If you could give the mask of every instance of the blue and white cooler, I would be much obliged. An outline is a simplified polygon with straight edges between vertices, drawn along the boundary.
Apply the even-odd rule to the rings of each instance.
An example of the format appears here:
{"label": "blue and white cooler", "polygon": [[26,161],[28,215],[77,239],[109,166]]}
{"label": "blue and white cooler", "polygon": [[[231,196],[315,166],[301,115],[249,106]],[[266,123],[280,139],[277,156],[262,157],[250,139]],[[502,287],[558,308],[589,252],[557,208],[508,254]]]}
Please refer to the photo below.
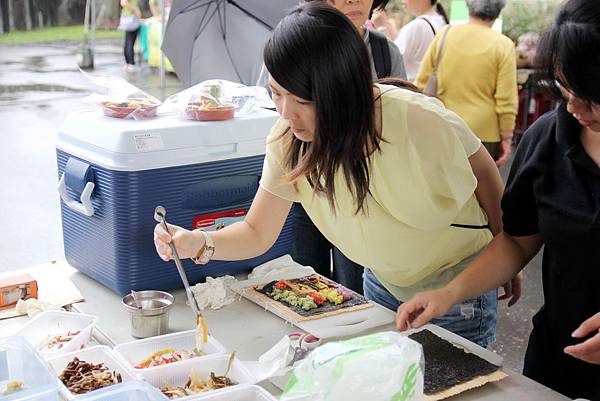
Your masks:
{"label": "blue and white cooler", "polygon": [[[67,261],[75,268],[122,295],[132,290],[176,288],[182,285],[174,264],[162,261],[156,254],[153,243],[154,209],[159,204],[166,208],[168,222],[190,229],[201,227],[208,230],[216,230],[244,218],[257,190],[263,163],[266,137],[278,117],[277,113],[262,109],[247,116],[219,122],[184,121],[170,115],[141,121],[108,118],[97,112],[82,112],[70,114],[63,125],[56,144],[65,254]],[[289,252],[292,235],[291,219],[289,216],[279,239],[268,252],[256,258],[235,262],[211,261],[208,265],[200,267],[186,259],[184,265],[191,284],[201,281],[207,276],[217,276],[247,271],[259,264]]]}

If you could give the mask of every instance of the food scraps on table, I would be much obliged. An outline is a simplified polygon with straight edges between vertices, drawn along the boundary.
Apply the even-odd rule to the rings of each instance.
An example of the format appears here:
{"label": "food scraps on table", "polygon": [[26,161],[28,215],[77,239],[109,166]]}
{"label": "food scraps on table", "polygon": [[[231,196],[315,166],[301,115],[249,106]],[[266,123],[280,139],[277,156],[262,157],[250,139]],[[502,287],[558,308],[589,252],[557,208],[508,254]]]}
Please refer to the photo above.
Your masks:
{"label": "food scraps on table", "polygon": [[198,373],[193,369],[187,381],[183,387],[171,386],[165,386],[160,389],[163,394],[170,398],[178,398],[200,393],[232,386],[238,384],[225,376],[218,376],[213,372],[210,373],[210,377],[206,381],[201,379]]}
{"label": "food scraps on table", "polygon": [[265,285],[254,287],[255,290],[265,295],[274,300],[284,304],[295,312],[303,316],[308,316],[321,313],[330,312],[349,307],[369,303],[364,297],[338,284],[317,274],[296,279],[273,281]]}
{"label": "food scraps on table", "polygon": [[154,353],[147,358],[141,362],[134,366],[134,368],[139,369],[143,369],[167,364],[196,357],[205,355],[205,353],[197,348],[194,348],[193,352],[188,352],[184,350],[180,352],[173,348],[165,348]]}
{"label": "food scraps on table", "polygon": [[70,341],[76,336],[80,333],[80,331],[76,331],[72,332],[69,331],[66,335],[58,335],[53,337],[46,343],[45,348],[48,349],[55,349],[53,348],[59,349],[63,347],[65,343],[69,342]]}
{"label": "food scraps on table", "polygon": [[11,381],[7,382],[6,386],[2,394],[5,395],[9,395],[18,391],[22,390],[25,386],[23,382],[16,380]]}
{"label": "food scraps on table", "polygon": [[59,377],[63,384],[73,393],[78,394],[83,394],[101,388],[110,386],[122,382],[121,374],[117,372],[110,372],[108,368],[102,363],[96,364],[86,362],[74,357],[73,359],[62,372]]}

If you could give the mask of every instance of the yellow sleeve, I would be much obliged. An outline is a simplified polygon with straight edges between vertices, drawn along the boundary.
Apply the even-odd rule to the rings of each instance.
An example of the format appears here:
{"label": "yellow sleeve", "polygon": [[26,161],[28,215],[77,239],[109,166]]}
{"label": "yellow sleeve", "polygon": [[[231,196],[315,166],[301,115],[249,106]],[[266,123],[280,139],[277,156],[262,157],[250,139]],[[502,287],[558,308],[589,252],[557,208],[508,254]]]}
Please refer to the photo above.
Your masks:
{"label": "yellow sleeve", "polygon": [[434,62],[434,59],[437,52],[437,46],[439,38],[439,34],[435,36],[435,37],[429,46],[423,58],[418,72],[414,83],[419,89],[423,90],[432,71]]}
{"label": "yellow sleeve", "polygon": [[446,227],[453,222],[464,206],[474,193],[477,183],[468,159],[473,150],[480,147],[480,142],[461,119],[453,113],[446,110],[438,100],[419,95],[414,101],[409,101],[404,113],[400,113],[396,110],[390,112],[405,115],[406,142],[398,142],[397,152],[401,155],[395,161],[393,181],[398,184],[389,186],[392,193],[388,198],[397,200],[391,205],[386,205],[394,216],[409,226],[423,230],[434,230]]}
{"label": "yellow sleeve", "polygon": [[284,199],[296,202],[299,202],[299,193],[292,183],[287,182],[286,178],[287,172],[283,165],[283,156],[284,154],[283,143],[285,139],[280,136],[288,127],[283,119],[279,119],[276,124],[272,127],[270,134],[267,138],[266,151],[260,183],[261,187],[271,193]]}
{"label": "yellow sleeve", "polygon": [[518,106],[518,97],[516,75],[516,54],[514,46],[510,39],[503,37],[504,41],[501,53],[496,87],[495,100],[496,103],[495,110],[498,117],[499,125],[501,131],[511,131],[514,129]]}

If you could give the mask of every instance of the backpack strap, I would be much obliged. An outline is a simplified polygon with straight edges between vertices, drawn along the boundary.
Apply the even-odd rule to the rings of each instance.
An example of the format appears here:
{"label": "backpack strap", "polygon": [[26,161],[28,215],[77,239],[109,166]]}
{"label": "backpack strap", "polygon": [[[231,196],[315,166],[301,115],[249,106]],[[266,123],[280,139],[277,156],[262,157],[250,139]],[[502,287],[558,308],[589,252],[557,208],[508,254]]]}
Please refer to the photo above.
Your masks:
{"label": "backpack strap", "polygon": [[391,57],[387,38],[381,33],[373,30],[369,30],[369,42],[377,76],[379,79],[389,77],[391,73]]}
{"label": "backpack strap", "polygon": [[436,35],[436,31],[432,24],[427,18],[423,17],[418,17],[421,19],[425,21],[430,27],[434,36]]}

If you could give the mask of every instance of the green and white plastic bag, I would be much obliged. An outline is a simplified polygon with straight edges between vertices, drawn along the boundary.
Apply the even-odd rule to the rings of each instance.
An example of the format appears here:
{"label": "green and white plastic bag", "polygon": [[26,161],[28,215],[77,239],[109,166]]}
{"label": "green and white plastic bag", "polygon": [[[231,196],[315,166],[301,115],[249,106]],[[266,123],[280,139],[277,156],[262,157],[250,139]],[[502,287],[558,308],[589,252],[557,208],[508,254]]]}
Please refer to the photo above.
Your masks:
{"label": "green and white plastic bag", "polygon": [[384,332],[343,341],[328,343],[316,349],[295,368],[280,401],[331,401],[336,400],[355,401],[420,401],[423,396],[423,374],[424,362],[422,349],[420,344],[396,332]]}

